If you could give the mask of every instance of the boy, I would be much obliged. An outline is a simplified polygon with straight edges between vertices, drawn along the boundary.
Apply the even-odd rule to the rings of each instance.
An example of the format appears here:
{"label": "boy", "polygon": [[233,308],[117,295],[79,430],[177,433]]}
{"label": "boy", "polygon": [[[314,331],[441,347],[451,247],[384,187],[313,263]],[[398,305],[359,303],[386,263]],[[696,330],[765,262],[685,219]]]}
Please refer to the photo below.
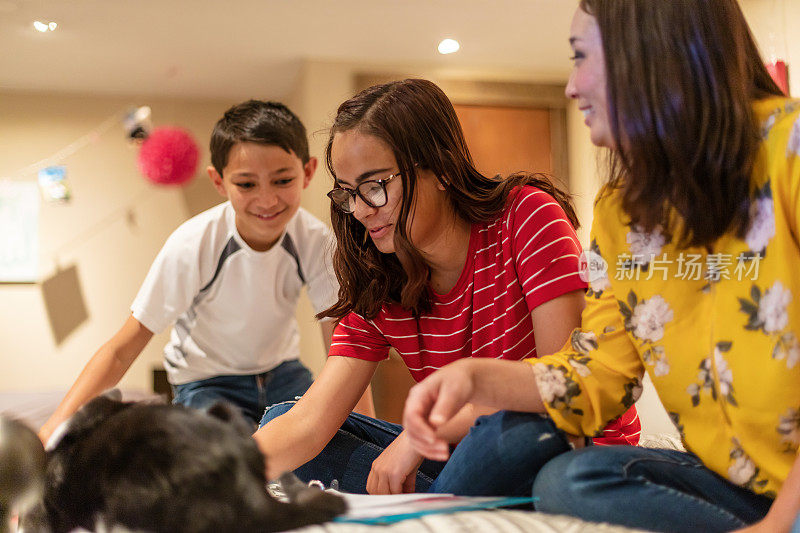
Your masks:
{"label": "boy", "polygon": [[[283,104],[251,100],[230,108],[216,124],[210,140],[211,164],[207,170],[214,187],[229,200],[186,221],[170,236],[154,262],[131,308],[131,314],[123,326],[93,357],[39,434],[45,442],[56,427],[85,403],[118,382],[155,333],[174,323],[170,340],[164,350],[165,364],[175,395],[174,402],[201,409],[223,399],[237,406],[247,418],[257,424],[267,406],[303,395],[312,382],[311,374],[299,361],[299,337],[295,311],[301,288],[304,284],[317,313],[335,303],[338,286],[331,267],[332,235],[325,225],[300,207],[301,191],[307,187],[317,167],[317,158],[310,158],[305,128],[297,117]],[[334,321],[320,322],[326,347],[330,345]]]}

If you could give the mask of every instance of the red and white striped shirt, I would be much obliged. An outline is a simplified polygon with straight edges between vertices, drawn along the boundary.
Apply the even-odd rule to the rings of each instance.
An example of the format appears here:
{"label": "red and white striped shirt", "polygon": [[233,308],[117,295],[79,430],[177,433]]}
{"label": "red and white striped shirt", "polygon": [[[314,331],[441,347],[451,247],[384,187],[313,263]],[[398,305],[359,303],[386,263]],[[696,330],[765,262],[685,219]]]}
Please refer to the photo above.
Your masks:
{"label": "red and white striped shirt", "polygon": [[[398,303],[385,303],[375,319],[367,320],[353,312],[343,317],[335,330],[329,355],[353,357],[371,361],[387,359],[389,349],[394,348],[406,364],[413,378],[418,381],[449,363],[465,357],[480,357],[515,360],[537,356],[531,311],[544,302],[569,292],[587,288],[579,276],[580,245],[572,226],[559,204],[548,194],[529,185],[518,190],[501,216],[491,223],[477,223],[472,225],[466,264],[455,286],[445,296],[431,292],[432,308],[417,319]],[[616,425],[630,426],[629,412],[607,428],[616,438],[625,436]],[[633,407],[633,417],[638,440],[638,418]],[[628,443],[628,439],[615,439],[613,443]]]}

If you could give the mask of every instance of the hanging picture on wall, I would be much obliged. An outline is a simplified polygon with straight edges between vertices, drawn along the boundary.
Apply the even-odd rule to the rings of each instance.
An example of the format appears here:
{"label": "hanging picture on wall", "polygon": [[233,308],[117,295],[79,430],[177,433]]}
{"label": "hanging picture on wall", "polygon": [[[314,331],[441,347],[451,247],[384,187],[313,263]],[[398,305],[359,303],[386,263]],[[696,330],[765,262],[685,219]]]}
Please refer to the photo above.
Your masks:
{"label": "hanging picture on wall", "polygon": [[50,277],[42,281],[41,286],[42,293],[54,340],[58,347],[82,324],[88,319],[88,313],[76,265],[72,265],[66,268],[60,268]]}
{"label": "hanging picture on wall", "polygon": [[71,192],[66,173],[67,171],[66,166],[60,165],[58,166],[52,166],[41,169],[38,173],[38,180],[42,192],[42,196],[49,202],[67,203],[71,197]]}
{"label": "hanging picture on wall", "polygon": [[4,180],[0,182],[0,251],[0,283],[29,283],[36,282],[38,270],[38,223],[40,198],[37,183],[25,181]]}

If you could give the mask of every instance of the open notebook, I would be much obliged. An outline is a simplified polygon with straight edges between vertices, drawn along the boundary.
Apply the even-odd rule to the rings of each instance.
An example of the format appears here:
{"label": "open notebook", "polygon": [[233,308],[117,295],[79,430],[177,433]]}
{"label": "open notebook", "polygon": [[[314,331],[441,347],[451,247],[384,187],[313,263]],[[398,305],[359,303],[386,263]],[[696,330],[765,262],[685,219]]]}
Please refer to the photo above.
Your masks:
{"label": "open notebook", "polygon": [[529,505],[535,500],[530,497],[475,497],[425,493],[390,495],[366,495],[343,493],[332,491],[341,496],[347,501],[348,511],[345,515],[335,518],[336,522],[353,522],[371,524],[386,524],[430,514],[449,513],[460,511]]}

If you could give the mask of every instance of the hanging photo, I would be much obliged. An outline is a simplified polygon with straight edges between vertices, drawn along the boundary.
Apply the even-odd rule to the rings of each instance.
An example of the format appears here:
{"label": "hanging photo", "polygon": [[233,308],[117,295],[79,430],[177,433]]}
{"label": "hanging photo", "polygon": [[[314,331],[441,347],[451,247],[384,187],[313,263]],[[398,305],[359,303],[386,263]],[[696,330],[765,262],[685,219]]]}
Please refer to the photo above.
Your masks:
{"label": "hanging photo", "polygon": [[65,203],[71,199],[71,191],[67,179],[65,166],[52,166],[40,170],[38,174],[38,181],[44,198],[48,201]]}

